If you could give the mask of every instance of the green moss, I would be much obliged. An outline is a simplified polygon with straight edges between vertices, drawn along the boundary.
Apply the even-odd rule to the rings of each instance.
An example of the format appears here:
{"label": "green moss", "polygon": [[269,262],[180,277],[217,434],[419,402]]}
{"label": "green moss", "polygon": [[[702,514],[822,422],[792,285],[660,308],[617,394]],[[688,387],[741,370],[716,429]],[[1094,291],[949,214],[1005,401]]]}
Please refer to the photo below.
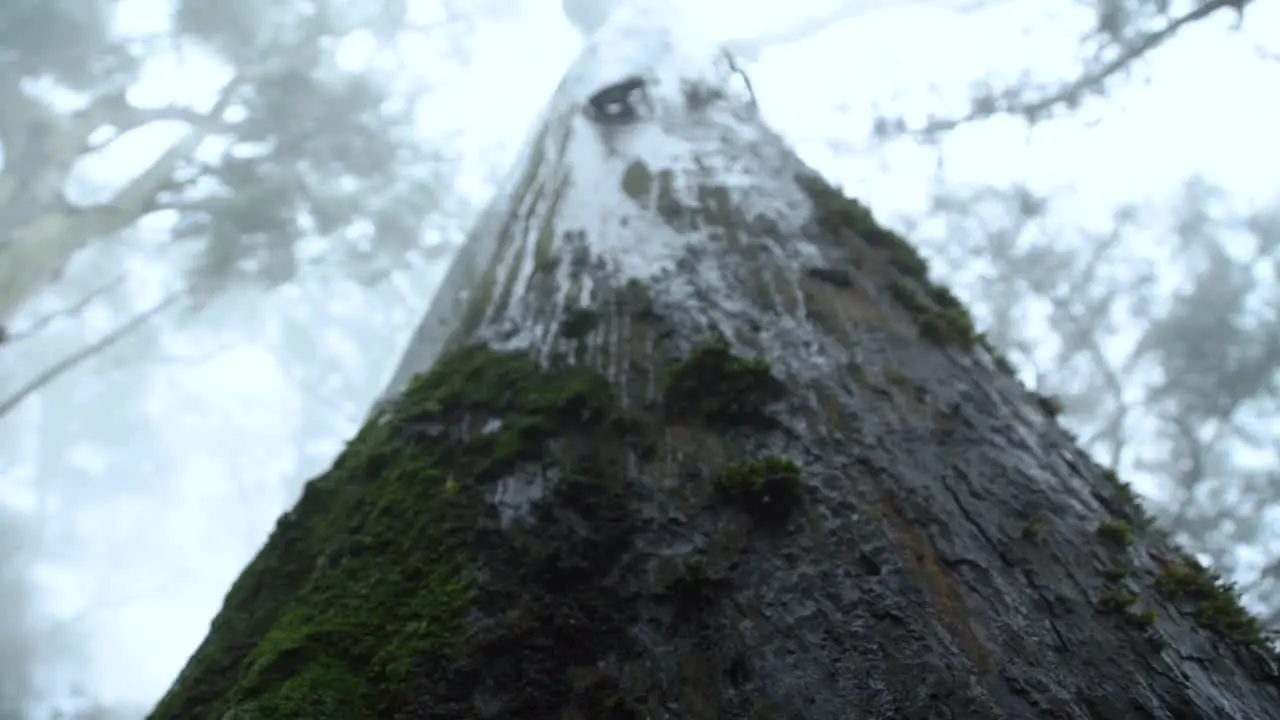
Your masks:
{"label": "green moss", "polygon": [[1203,603],[1195,609],[1195,618],[1201,626],[1252,644],[1263,645],[1263,638],[1259,622],[1239,601],[1233,586],[1223,587],[1222,594]]}
{"label": "green moss", "polygon": [[1103,479],[1109,486],[1116,490],[1122,495],[1123,499],[1132,500],[1136,500],[1136,496],[1132,490],[1129,484],[1120,479],[1116,471],[1110,468],[1105,468],[1102,472]]}
{"label": "green moss", "polygon": [[[615,427],[616,405],[607,381],[596,374],[577,370],[545,371],[524,355],[473,348],[444,357],[430,374],[417,377],[386,413],[363,428],[327,473],[310,482],[294,510],[281,518],[270,540],[233,586],[204,643],[150,717],[154,720],[218,717],[237,709],[250,717],[351,720],[384,716],[408,677],[421,667],[450,667],[466,648],[464,625],[477,600],[477,518],[491,511],[483,484],[525,460],[544,456],[547,439]],[[597,484],[591,498],[607,497]],[[626,524],[607,515],[611,527]],[[574,479],[562,482],[571,495]]]}
{"label": "green moss", "polygon": [[455,413],[472,413],[478,410],[488,411],[494,416],[505,416],[534,421],[547,426],[557,426],[563,422],[588,423],[610,413],[615,405],[612,391],[606,379],[595,373],[576,370],[542,371],[534,360],[521,353],[500,353],[477,347],[464,350],[443,361],[431,374],[420,376],[413,382],[402,405],[409,420],[420,420]]}
{"label": "green moss", "polygon": [[785,385],[772,374],[769,364],[764,359],[736,357],[722,343],[698,346],[687,359],[668,368],[664,393],[664,404],[668,416],[678,420],[699,420],[712,425],[752,425],[767,424],[766,406],[781,399],[785,394]]}
{"label": "green moss", "polygon": [[[393,685],[403,680],[413,660],[430,655],[448,655],[456,650],[464,618],[473,594],[462,567],[429,553],[419,566],[402,569],[378,566],[377,583],[365,576],[377,563],[349,561],[339,570],[325,574],[303,600],[291,607],[251,653],[241,692],[252,698],[261,687],[267,694],[259,702],[282,706],[287,698],[304,696],[303,687],[315,693],[329,693],[328,687],[355,690],[355,684],[328,683],[342,668],[352,678],[370,678]],[[357,694],[343,699],[346,707],[366,707]],[[315,676],[319,684],[296,687],[300,681]],[[311,668],[319,661],[326,671],[317,676]]]}
{"label": "green moss", "polygon": [[[883,378],[901,390],[909,397],[921,402],[927,401],[930,391],[923,385],[917,382],[892,364],[887,364],[882,367]],[[866,385],[866,379],[861,374],[861,367],[855,367],[859,375],[856,379],[862,385]]]}
{"label": "green moss", "polygon": [[1104,593],[1099,602],[1099,609],[1105,612],[1124,612],[1137,603],[1138,597],[1132,593],[1126,590],[1118,588],[1114,588]]}
{"label": "green moss", "polygon": [[845,196],[843,192],[815,174],[803,174],[796,176],[800,186],[806,191],[814,205],[814,218],[821,229],[835,236],[846,230],[853,233],[872,247],[883,252],[889,264],[907,277],[924,280],[928,275],[928,265],[911,244],[899,235],[881,226],[867,207],[857,200]]}
{"label": "green moss", "polygon": [[1146,631],[1152,628],[1157,617],[1156,611],[1150,610],[1138,610],[1134,609],[1139,601],[1138,596],[1122,588],[1112,588],[1102,595],[1098,604],[1098,609],[1104,613],[1120,615],[1129,626]]}
{"label": "green moss", "polygon": [[[917,388],[915,382],[895,365],[887,364],[882,369],[882,373],[885,379],[894,385],[904,390],[915,392]],[[861,367],[857,369],[861,372]]]}
{"label": "green moss", "polygon": [[[881,226],[865,205],[844,195],[842,191],[815,174],[799,174],[796,179],[814,204],[814,220],[823,231],[837,236],[844,232],[851,232],[883,255],[887,263],[901,275],[890,286],[891,293],[915,318],[923,337],[940,345],[970,348],[978,341],[971,314],[947,287],[930,282],[928,264],[912,245],[899,235]],[[923,290],[915,289],[917,283]]]}
{"label": "green moss", "polygon": [[714,601],[727,580],[727,575],[720,573],[713,573],[704,557],[694,556],[681,559],[670,557],[660,558],[651,570],[651,588],[658,594],[670,599],[680,608],[687,609],[699,607]]}
{"label": "green moss", "polygon": [[575,703],[561,717],[565,720],[639,720],[644,717],[639,704],[623,692],[616,678],[596,667],[588,666],[579,666],[568,669],[567,679],[572,687]]}
{"label": "green moss", "polygon": [[957,347],[963,349],[972,349],[977,337],[971,318],[967,312],[962,310],[933,310],[917,318],[922,337],[939,345]]}
{"label": "green moss", "polygon": [[750,720],[779,720],[781,717],[779,711],[770,705],[755,708],[750,715]]}
{"label": "green moss", "polygon": [[1182,599],[1194,601],[1205,601],[1217,598],[1223,589],[1219,579],[1207,568],[1193,560],[1188,559],[1164,566],[1155,581],[1155,588],[1172,599]]}
{"label": "green moss", "polygon": [[1129,567],[1124,565],[1110,565],[1101,571],[1102,576],[1109,581],[1119,581],[1128,577],[1131,571]]}
{"label": "green moss", "polygon": [[942,285],[930,283],[926,289],[929,298],[940,308],[944,310],[958,310],[967,312],[966,308],[960,300],[954,295],[950,289]]}
{"label": "green moss", "polygon": [[1135,492],[1130,484],[1120,479],[1116,472],[1111,469],[1104,469],[1102,476],[1105,483],[1115,494],[1116,505],[1113,510],[1122,515],[1134,524],[1144,527],[1151,525],[1153,520],[1147,512],[1139,495]]}
{"label": "green moss", "polygon": [[351,670],[346,663],[325,657],[317,657],[283,682],[276,691],[247,704],[241,711],[248,717],[303,720],[344,720],[348,718],[357,718],[369,714],[364,699],[366,692],[365,679]]}
{"label": "green moss", "polygon": [[1154,610],[1145,610],[1141,611],[1126,612],[1125,618],[1128,623],[1133,626],[1142,629],[1147,629],[1153,626],[1158,616]]}
{"label": "green moss", "polygon": [[1045,414],[1052,418],[1058,418],[1063,411],[1064,407],[1062,402],[1058,397],[1054,396],[1037,393],[1033,393],[1033,398],[1037,404]]}
{"label": "green moss", "polygon": [[1132,530],[1128,523],[1121,521],[1106,521],[1099,524],[1095,531],[1098,537],[1104,541],[1118,548],[1126,548],[1132,543]]}
{"label": "green moss", "polygon": [[1020,534],[1023,539],[1032,542],[1039,540],[1045,527],[1045,520],[1041,517],[1037,516],[1030,519],[1024,524]]}
{"label": "green moss", "polygon": [[941,307],[932,302],[916,283],[902,278],[894,278],[889,285],[890,294],[916,321],[922,337],[938,345],[958,347],[968,349],[974,346],[978,338],[969,313],[961,306]]}
{"label": "green moss", "polygon": [[1002,372],[1011,377],[1016,377],[1017,374],[1016,369],[1006,355],[996,347],[993,341],[984,333],[979,333],[976,338],[977,344],[984,348],[991,356],[996,367]]}
{"label": "green moss", "polygon": [[583,338],[595,328],[599,321],[599,315],[596,311],[585,308],[575,308],[567,312],[561,323],[560,333],[565,339],[576,340]]}
{"label": "green moss", "polygon": [[806,275],[814,279],[841,289],[853,288],[856,283],[851,272],[840,268],[822,267],[808,267],[805,271]]}
{"label": "green moss", "polygon": [[1172,601],[1191,603],[1193,616],[1199,625],[1214,632],[1250,645],[1265,647],[1266,643],[1259,621],[1241,603],[1234,585],[1224,580],[1214,572],[1191,558],[1167,565],[1158,575],[1155,582],[1155,588]]}
{"label": "green moss", "polygon": [[902,278],[893,278],[889,284],[889,290],[892,297],[905,309],[914,316],[922,315],[929,310],[929,303],[917,284]]}
{"label": "green moss", "polygon": [[743,507],[758,519],[774,522],[784,522],[801,501],[800,468],[794,461],[777,457],[767,457],[759,460],[728,466],[713,478],[713,486],[719,498]]}

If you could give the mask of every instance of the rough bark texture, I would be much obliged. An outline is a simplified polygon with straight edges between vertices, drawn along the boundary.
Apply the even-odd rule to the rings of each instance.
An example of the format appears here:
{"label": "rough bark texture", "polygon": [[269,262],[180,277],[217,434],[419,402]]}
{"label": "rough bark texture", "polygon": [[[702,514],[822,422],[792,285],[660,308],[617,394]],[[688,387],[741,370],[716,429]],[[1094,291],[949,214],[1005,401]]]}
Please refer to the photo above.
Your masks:
{"label": "rough bark texture", "polygon": [[[1148,527],[1124,485],[1090,461],[1042,403],[1002,370],[950,293],[932,283],[912,248],[816,176],[765,126],[715,49],[636,14],[606,24],[565,79],[511,179],[461,256],[384,403],[327,473],[315,479],[232,589],[206,640],[151,716],[154,720],[304,718],[671,720],[913,718],[1280,718],[1276,665],[1234,597]],[[646,75],[650,94],[633,123],[601,126],[581,113],[593,91],[635,73]]]}

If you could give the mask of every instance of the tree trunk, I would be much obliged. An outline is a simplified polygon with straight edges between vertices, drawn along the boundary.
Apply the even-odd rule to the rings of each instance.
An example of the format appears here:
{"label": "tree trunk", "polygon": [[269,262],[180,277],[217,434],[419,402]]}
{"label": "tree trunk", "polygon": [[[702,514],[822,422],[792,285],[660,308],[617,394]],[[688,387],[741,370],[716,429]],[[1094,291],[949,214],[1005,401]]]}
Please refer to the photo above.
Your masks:
{"label": "tree trunk", "polygon": [[460,255],[379,410],[327,473],[313,480],[233,587],[207,638],[150,717],[159,720],[290,718],[800,719],[913,718],[1280,718],[1275,660],[1233,595],[1151,529],[1121,483],[1091,462],[1039,401],[1000,368],[951,294],[933,284],[912,248],[819,178],[759,119],[748,87],[715,46],[636,9],[610,18],[568,72],[514,172]]}

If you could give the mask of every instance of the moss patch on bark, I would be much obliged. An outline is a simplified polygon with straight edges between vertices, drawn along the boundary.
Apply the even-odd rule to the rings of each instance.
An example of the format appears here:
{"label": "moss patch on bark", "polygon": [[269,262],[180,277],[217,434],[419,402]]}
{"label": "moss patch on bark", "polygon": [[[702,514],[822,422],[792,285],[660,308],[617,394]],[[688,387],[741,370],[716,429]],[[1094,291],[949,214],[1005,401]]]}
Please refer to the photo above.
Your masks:
{"label": "moss patch on bark", "polygon": [[727,346],[720,344],[704,344],[695,348],[688,358],[669,366],[663,398],[668,417],[680,421],[698,421],[714,426],[767,424],[766,406],[782,398],[786,387],[772,372],[766,360],[755,358],[743,358],[733,355]]}
{"label": "moss patch on bark", "polygon": [[[520,567],[570,575],[587,569],[618,544],[627,527],[624,505],[600,478],[619,477],[600,467],[584,472],[598,452],[623,442],[608,381],[595,373],[572,370],[547,372],[526,356],[471,348],[443,359],[431,373],[415,379],[401,398],[358,433],[330,471],[310,482],[296,507],[281,518],[267,544],[234,584],[206,640],[151,716],[155,719],[205,717],[274,718],[381,718],[388,707],[404,705],[407,682],[429,666],[453,670],[425,675],[442,678],[484,661],[485,652],[467,619],[495,611],[501,584],[476,580],[502,566],[513,582],[526,578]],[[564,507],[592,506],[592,523],[618,522],[576,559],[554,537],[541,544],[514,542],[503,550],[484,518],[494,516],[489,484],[521,464],[543,458],[550,439],[558,439],[561,477],[555,494]],[[540,627],[535,617],[550,611],[547,626],[555,629],[565,618],[546,606],[527,607],[529,628]],[[607,634],[607,623],[596,617],[588,625]],[[546,699],[558,693],[542,688]],[[561,650],[572,655],[571,642]]]}
{"label": "moss patch on bark", "polygon": [[[797,179],[813,203],[814,221],[823,232],[836,237],[850,234],[863,242],[897,274],[890,279],[889,289],[891,296],[915,321],[922,337],[936,344],[954,346],[969,349],[983,340],[975,330],[971,314],[947,287],[931,280],[928,263],[905,238],[881,225],[865,205],[849,197],[817,175],[801,175]],[[988,347],[998,364],[1007,365],[995,350]]]}
{"label": "moss patch on bark", "polygon": [[[651,573],[636,547],[643,495],[627,465],[654,448],[663,420],[715,428],[766,421],[765,408],[786,391],[763,360],[736,357],[721,345],[704,345],[670,368],[663,410],[641,417],[623,412],[607,379],[594,371],[572,367],[545,368],[526,355],[473,347],[447,355],[358,433],[329,471],[309,483],[296,507],[282,517],[268,542],[233,586],[206,640],[150,717],[156,720],[207,718],[246,720],[358,720],[396,716],[435,720],[482,716],[635,719],[653,680],[631,630],[640,622],[636,592],[688,610],[724,590],[726,559],[711,550],[691,556],[674,585]],[[723,469],[722,479],[739,478],[737,498],[753,506],[779,488],[786,500],[796,489],[799,469],[783,460],[769,459]]]}

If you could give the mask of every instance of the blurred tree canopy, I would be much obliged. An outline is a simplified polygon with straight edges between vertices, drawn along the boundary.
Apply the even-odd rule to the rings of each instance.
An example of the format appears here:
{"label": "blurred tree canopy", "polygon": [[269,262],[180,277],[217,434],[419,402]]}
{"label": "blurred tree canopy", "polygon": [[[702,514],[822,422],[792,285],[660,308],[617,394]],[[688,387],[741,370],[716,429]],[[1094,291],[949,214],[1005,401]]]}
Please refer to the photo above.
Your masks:
{"label": "blurred tree canopy", "polygon": [[[289,280],[308,262],[324,262],[345,275],[373,280],[403,263],[406,253],[423,251],[420,229],[451,169],[447,157],[416,137],[414,123],[425,86],[404,68],[405,28],[412,26],[416,48],[454,43],[450,19],[413,25],[413,2],[360,3],[288,0],[176,0],[16,0],[0,5],[0,140],[4,163],[0,178],[0,326],[4,326],[25,303],[56,281],[74,253],[151,217],[164,224],[174,241],[191,247],[190,278],[193,289],[209,294],[232,283],[280,284]],[[166,124],[184,129],[154,160],[118,168],[124,182],[106,199],[86,203],[72,196],[77,165],[136,132]],[[164,68],[177,86],[173,95],[208,95],[156,103],[145,76]]]}
{"label": "blurred tree canopy", "polygon": [[[0,331],[13,330],[13,320],[47,291],[77,316],[92,303],[99,320],[133,317],[104,335],[39,317],[0,339],[0,419],[58,375],[154,317],[151,311],[138,313],[125,288],[136,237],[160,238],[142,251],[166,255],[157,265],[178,269],[183,300],[207,301],[237,288],[273,288],[293,283],[305,269],[324,270],[341,279],[369,284],[443,249],[424,240],[423,225],[446,201],[456,164],[450,148],[422,137],[422,120],[446,111],[428,105],[436,59],[455,60],[480,12],[495,4],[411,0],[371,3],[304,0],[16,0],[0,3]],[[135,719],[141,709],[101,707],[90,698],[49,698],[62,681],[42,675],[78,654],[77,640],[41,606],[37,575],[84,540],[76,523],[127,495],[150,492],[133,449],[152,421],[143,400],[151,379],[138,373],[101,382],[111,368],[98,367],[94,375],[27,406],[30,426],[7,425],[0,468],[0,720],[35,717],[36,702],[60,706],[57,717]],[[102,464],[76,462],[89,444],[98,449]],[[104,267],[68,267],[78,255]],[[23,377],[33,359],[40,363],[29,383]],[[40,496],[32,504],[24,495],[28,482]],[[84,347],[52,362],[67,346]],[[111,421],[100,423],[101,408],[110,408]],[[141,343],[159,354],[159,340]]]}

